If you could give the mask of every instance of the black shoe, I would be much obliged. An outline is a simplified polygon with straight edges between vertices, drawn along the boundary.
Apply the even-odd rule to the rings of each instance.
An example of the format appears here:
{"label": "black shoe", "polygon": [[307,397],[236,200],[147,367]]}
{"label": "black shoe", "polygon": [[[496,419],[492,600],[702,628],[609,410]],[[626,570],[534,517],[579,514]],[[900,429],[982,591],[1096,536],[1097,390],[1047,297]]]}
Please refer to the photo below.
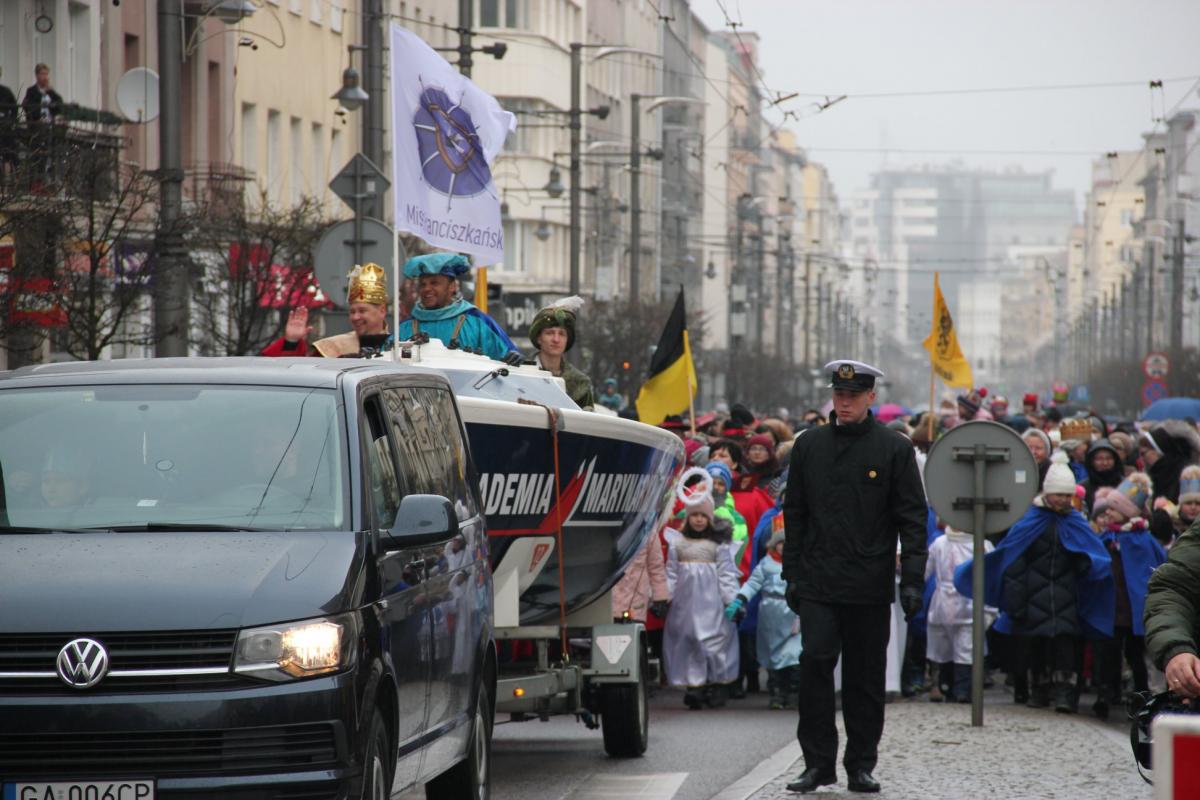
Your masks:
{"label": "black shoe", "polygon": [[1097,718],[1103,721],[1107,721],[1109,714],[1109,705],[1106,699],[1100,696],[1093,704],[1092,709]]}
{"label": "black shoe", "polygon": [[703,701],[700,695],[690,691],[685,693],[683,700],[684,704],[691,710],[697,710],[702,707]]}
{"label": "black shoe", "polygon": [[811,792],[819,787],[836,783],[836,773],[832,770],[823,771],[816,768],[807,768],[795,780],[786,785],[787,791],[805,793]]}
{"label": "black shoe", "polygon": [[746,696],[746,692],[740,680],[728,685],[728,695],[729,699],[744,699]]}
{"label": "black shoe", "polygon": [[1029,695],[1028,690],[1017,689],[1014,692],[1013,700],[1015,704],[1021,705],[1026,704],[1029,700]]}
{"label": "black shoe", "polygon": [[753,694],[761,692],[761,684],[757,668],[756,670],[746,675],[746,686],[745,691],[749,694]]}
{"label": "black shoe", "polygon": [[848,772],[848,788],[851,792],[874,793],[880,792],[880,785],[867,770],[857,770]]}

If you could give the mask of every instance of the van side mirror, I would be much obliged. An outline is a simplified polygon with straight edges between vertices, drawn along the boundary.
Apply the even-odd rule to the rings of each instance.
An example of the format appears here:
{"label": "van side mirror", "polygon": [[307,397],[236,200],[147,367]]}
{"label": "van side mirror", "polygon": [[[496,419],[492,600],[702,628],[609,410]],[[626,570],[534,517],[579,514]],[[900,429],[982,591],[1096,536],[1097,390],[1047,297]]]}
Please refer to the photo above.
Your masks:
{"label": "van side mirror", "polygon": [[415,494],[403,497],[389,538],[384,544],[385,549],[395,549],[447,540],[459,534],[458,517],[451,502],[445,497],[437,495]]}

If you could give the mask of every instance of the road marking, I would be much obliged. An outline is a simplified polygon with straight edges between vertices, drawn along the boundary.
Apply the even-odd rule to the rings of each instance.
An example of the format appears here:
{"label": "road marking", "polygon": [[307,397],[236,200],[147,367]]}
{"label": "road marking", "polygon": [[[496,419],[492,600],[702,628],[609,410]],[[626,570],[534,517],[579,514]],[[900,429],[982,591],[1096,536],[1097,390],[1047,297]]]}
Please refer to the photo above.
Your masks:
{"label": "road marking", "polygon": [[713,796],[710,800],[744,800],[791,767],[802,755],[798,742],[793,740],[757,765],[748,773]]}
{"label": "road marking", "polygon": [[603,774],[590,776],[577,788],[567,796],[567,800],[623,800],[627,798],[635,798],[639,800],[672,800],[687,777],[689,773],[663,773],[640,775],[617,775]]}

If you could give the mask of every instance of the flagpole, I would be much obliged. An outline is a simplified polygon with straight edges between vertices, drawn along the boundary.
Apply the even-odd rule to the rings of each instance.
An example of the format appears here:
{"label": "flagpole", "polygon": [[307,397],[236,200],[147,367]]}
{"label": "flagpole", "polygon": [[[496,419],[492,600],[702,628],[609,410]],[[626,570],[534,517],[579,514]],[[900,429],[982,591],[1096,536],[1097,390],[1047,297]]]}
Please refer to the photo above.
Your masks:
{"label": "flagpole", "polygon": [[[696,438],[697,433],[695,420],[694,397],[694,391],[695,387],[691,379],[691,373],[689,370],[688,375],[689,419],[690,425],[690,430],[692,438]],[[688,334],[686,328],[683,333],[685,344],[685,352],[686,356],[690,361],[690,345],[688,341]]]}
{"label": "flagpole", "polygon": [[399,338],[398,333],[400,325],[399,315],[400,281],[401,274],[399,234],[398,225],[394,225],[392,233],[393,287],[392,329],[393,347],[393,358],[399,358]]}
{"label": "flagpole", "polygon": [[[929,393],[930,400],[929,405],[929,411],[927,417],[927,432],[929,441],[932,443],[934,434],[933,417],[934,413],[935,389],[934,354],[930,351],[930,370]],[[934,278],[936,294],[938,282],[938,274],[935,270]],[[936,317],[933,322],[935,327],[937,324]]]}

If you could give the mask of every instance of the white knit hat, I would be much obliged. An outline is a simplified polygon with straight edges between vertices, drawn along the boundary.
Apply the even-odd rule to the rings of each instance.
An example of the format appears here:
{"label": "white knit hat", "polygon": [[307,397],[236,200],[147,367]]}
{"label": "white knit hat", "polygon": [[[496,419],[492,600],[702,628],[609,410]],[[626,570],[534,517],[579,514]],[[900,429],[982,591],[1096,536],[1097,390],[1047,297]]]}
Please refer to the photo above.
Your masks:
{"label": "white knit hat", "polygon": [[1055,452],[1051,458],[1051,465],[1047,471],[1043,484],[1043,492],[1047,494],[1074,494],[1076,485],[1075,475],[1068,465],[1068,457],[1060,450]]}

